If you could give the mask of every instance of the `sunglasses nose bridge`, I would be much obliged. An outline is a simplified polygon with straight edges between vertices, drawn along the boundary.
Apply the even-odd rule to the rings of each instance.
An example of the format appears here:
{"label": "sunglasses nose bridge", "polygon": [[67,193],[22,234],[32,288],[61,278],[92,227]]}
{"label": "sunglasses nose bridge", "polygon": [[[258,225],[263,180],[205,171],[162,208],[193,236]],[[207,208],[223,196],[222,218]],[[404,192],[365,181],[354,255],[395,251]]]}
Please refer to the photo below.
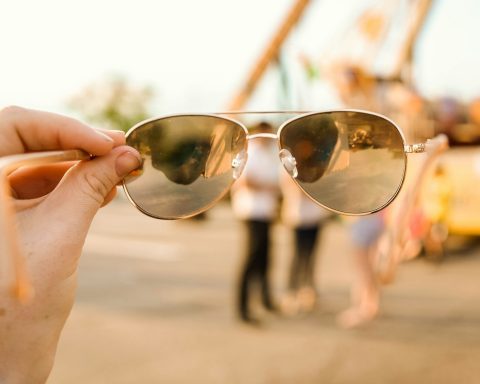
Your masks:
{"label": "sunglasses nose bridge", "polygon": [[234,181],[238,179],[242,173],[247,161],[248,155],[248,153],[244,150],[242,150],[236,155],[232,161],[231,165],[233,170],[233,175]]}
{"label": "sunglasses nose bridge", "polygon": [[278,140],[278,135],[274,133],[262,132],[258,133],[257,133],[249,135],[247,137],[248,140],[252,140],[260,138],[265,138],[269,139]]}
{"label": "sunglasses nose bridge", "polygon": [[279,157],[281,162],[285,169],[291,177],[295,179],[298,175],[297,163],[295,158],[288,149],[281,149],[279,153]]}

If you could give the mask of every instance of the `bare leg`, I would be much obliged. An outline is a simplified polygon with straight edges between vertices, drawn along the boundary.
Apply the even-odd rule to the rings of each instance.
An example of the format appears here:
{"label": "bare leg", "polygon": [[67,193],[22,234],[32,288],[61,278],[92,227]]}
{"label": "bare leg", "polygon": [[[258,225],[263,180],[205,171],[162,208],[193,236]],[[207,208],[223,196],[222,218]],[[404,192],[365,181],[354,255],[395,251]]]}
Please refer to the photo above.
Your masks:
{"label": "bare leg", "polygon": [[375,318],[378,312],[379,302],[379,292],[372,265],[370,258],[370,248],[360,248],[355,250],[353,262],[354,268],[355,280],[352,286],[352,306],[348,309],[340,314],[338,318],[339,325],[346,328],[352,328],[366,323]]}

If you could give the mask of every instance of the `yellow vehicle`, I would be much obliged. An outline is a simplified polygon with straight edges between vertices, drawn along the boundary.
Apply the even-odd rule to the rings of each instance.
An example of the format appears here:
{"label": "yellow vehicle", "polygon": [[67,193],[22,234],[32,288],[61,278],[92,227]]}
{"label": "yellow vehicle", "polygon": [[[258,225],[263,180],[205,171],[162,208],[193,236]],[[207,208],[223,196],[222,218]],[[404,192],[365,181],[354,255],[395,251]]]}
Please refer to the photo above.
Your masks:
{"label": "yellow vehicle", "polygon": [[439,162],[444,171],[445,181],[450,189],[446,212],[445,220],[450,234],[463,235],[480,235],[480,146],[474,146],[470,147],[458,147],[450,148],[441,158]]}

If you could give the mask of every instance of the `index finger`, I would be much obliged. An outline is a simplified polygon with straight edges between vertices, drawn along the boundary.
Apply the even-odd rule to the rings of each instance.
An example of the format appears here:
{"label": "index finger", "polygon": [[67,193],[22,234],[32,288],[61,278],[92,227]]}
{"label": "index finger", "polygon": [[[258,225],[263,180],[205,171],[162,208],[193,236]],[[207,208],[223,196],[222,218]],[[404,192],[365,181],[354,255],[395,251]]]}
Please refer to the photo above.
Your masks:
{"label": "index finger", "polygon": [[34,151],[53,150],[81,149],[93,155],[100,156],[106,154],[115,146],[119,145],[118,135],[113,138],[106,134],[96,130],[85,124],[75,119],[52,113],[17,107],[7,107],[0,111],[0,156]]}

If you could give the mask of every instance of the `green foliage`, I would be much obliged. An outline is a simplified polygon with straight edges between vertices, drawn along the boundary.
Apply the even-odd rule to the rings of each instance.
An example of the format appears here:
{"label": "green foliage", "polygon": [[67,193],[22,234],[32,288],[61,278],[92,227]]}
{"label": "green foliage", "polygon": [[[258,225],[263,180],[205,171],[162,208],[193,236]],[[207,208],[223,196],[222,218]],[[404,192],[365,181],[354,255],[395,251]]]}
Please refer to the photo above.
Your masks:
{"label": "green foliage", "polygon": [[72,109],[78,112],[89,122],[99,127],[126,131],[137,123],[149,117],[148,106],[153,96],[153,90],[149,87],[132,87],[124,77],[116,76],[107,79],[104,81],[87,86],[84,90],[70,100],[69,105]]}

